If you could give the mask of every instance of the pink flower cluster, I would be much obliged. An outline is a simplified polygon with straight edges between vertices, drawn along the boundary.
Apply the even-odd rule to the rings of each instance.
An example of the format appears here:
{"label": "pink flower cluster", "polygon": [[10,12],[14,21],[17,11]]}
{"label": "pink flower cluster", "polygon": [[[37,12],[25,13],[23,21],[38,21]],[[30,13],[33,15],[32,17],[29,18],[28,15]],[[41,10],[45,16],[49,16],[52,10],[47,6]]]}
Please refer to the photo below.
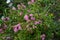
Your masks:
{"label": "pink flower cluster", "polygon": [[14,26],[13,27],[14,32],[19,32],[17,31],[22,30],[20,23]]}
{"label": "pink flower cluster", "polygon": [[[28,15],[30,16],[26,15],[25,14],[24,18],[26,21],[31,20],[35,20],[35,17],[33,17],[33,14]],[[30,18],[29,19],[29,17],[30,17]]]}
{"label": "pink flower cluster", "polygon": [[31,2],[34,2],[36,0],[31,0]]}

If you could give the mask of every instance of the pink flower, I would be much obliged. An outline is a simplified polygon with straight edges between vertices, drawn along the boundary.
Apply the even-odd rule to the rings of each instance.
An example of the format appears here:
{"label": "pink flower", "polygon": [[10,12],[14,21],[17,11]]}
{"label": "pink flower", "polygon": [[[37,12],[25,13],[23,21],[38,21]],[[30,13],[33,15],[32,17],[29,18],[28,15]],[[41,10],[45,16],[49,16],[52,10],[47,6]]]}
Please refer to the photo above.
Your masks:
{"label": "pink flower", "polygon": [[42,40],[45,40],[46,35],[44,34],[41,35]]}
{"label": "pink flower", "polygon": [[34,21],[36,22],[33,24],[37,25],[35,24],[40,24],[40,21]]}
{"label": "pink flower", "polygon": [[19,32],[17,31],[22,30],[21,25],[19,24],[15,25],[13,28],[14,32]]}
{"label": "pink flower", "polygon": [[8,21],[9,19],[9,17],[5,17],[3,15],[1,19],[4,21]]}
{"label": "pink flower", "polygon": [[20,17],[23,13],[24,12],[20,12]]}
{"label": "pink flower", "polygon": [[18,30],[16,26],[14,29],[14,32],[17,32]]}
{"label": "pink flower", "polygon": [[27,3],[29,4],[33,4],[35,0],[32,0]]}
{"label": "pink flower", "polygon": [[32,14],[28,15],[32,17],[34,15]]}
{"label": "pink flower", "polygon": [[29,16],[27,15],[25,15],[24,18],[27,22],[29,20]]}
{"label": "pink flower", "polygon": [[32,4],[35,0],[31,0]]}
{"label": "pink flower", "polygon": [[17,5],[18,9],[20,9],[20,4]]}
{"label": "pink flower", "polygon": [[31,17],[31,20],[35,20],[35,17]]}

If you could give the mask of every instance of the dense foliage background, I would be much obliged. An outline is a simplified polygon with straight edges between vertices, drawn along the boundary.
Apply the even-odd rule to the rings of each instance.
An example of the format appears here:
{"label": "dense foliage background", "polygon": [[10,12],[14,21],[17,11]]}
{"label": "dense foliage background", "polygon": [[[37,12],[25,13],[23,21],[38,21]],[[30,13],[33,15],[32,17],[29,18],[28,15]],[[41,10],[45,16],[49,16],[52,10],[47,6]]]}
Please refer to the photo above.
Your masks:
{"label": "dense foliage background", "polygon": [[[14,1],[9,3],[7,5],[6,0],[0,0],[0,40],[60,40],[60,0],[12,0]],[[12,3],[11,7],[10,5]]]}

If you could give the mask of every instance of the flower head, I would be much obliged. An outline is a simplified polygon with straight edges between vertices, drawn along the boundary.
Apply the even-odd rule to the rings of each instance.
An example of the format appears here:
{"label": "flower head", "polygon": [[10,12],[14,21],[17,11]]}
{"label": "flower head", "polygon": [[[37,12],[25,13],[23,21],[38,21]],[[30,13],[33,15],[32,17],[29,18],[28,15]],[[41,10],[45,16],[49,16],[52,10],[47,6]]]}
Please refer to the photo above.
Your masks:
{"label": "flower head", "polygon": [[25,15],[24,18],[27,22],[29,20],[29,16],[27,15]]}
{"label": "flower head", "polygon": [[33,24],[37,25],[35,24],[40,24],[40,21],[34,21],[36,22]]}
{"label": "flower head", "polygon": [[9,19],[9,17],[7,17],[6,16],[5,21],[8,21]]}
{"label": "flower head", "polygon": [[41,36],[42,40],[44,40],[46,36],[47,35],[43,34]]}
{"label": "flower head", "polygon": [[34,14],[30,14],[28,15],[32,17],[33,15]]}
{"label": "flower head", "polygon": [[18,24],[13,27],[14,32],[16,32],[22,29],[20,24]]}
{"label": "flower head", "polygon": [[12,7],[12,10],[16,10],[16,8],[14,7]]}
{"label": "flower head", "polygon": [[9,17],[5,17],[3,15],[1,19],[4,21],[8,21],[9,19]]}
{"label": "flower head", "polygon": [[35,17],[31,17],[31,20],[35,20]]}

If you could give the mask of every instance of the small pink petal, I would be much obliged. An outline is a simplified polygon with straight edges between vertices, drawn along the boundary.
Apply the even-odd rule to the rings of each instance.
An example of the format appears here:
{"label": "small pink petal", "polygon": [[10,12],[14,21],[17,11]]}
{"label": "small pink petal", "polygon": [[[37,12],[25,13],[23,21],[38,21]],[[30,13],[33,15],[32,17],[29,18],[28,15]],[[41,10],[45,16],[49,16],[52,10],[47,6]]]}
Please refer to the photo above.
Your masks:
{"label": "small pink petal", "polygon": [[34,24],[35,24],[35,25],[40,23],[37,21],[36,20]]}
{"label": "small pink petal", "polygon": [[29,16],[27,15],[25,15],[24,18],[26,21],[29,20]]}
{"label": "small pink petal", "polygon": [[32,17],[33,15],[34,14],[30,14],[28,15]]}
{"label": "small pink petal", "polygon": [[14,32],[17,32],[22,29],[20,25],[20,23],[16,25],[13,27]]}
{"label": "small pink petal", "polygon": [[42,40],[45,40],[45,38],[42,38]]}
{"label": "small pink petal", "polygon": [[31,0],[31,2],[34,2],[36,0]]}
{"label": "small pink petal", "polygon": [[21,30],[22,29],[20,24],[17,24],[18,30]]}
{"label": "small pink petal", "polygon": [[18,30],[22,30],[21,25],[20,27],[19,25]]}
{"label": "small pink petal", "polygon": [[31,20],[35,20],[35,18],[33,17],[31,17]]}

